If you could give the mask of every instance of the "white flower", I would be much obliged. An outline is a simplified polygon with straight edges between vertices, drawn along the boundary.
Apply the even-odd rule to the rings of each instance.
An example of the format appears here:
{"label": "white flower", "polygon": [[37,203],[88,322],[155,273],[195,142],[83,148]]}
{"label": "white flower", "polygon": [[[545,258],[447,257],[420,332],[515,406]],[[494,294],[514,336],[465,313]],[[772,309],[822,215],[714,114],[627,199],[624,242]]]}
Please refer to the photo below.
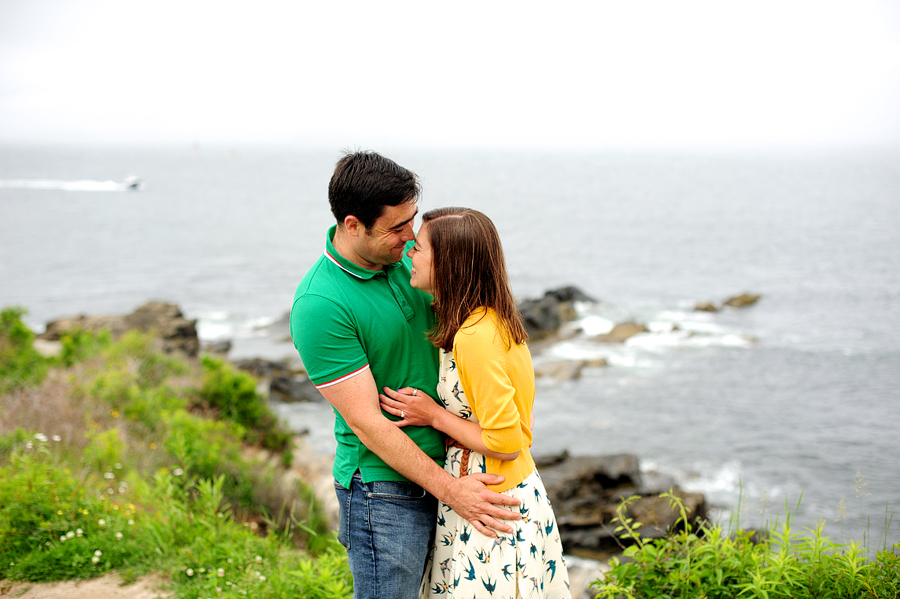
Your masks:
{"label": "white flower", "polygon": [[184,471],[181,468],[177,468],[171,472],[175,476],[179,476],[183,475]]}
{"label": "white flower", "polygon": [[258,555],[256,556],[255,557],[255,561],[259,563],[260,562],[262,562],[262,557]]}
{"label": "white flower", "polygon": [[33,445],[30,441],[26,443],[26,448],[28,449],[32,449],[33,447]]}
{"label": "white flower", "polygon": [[38,441],[43,442],[47,442],[48,439],[47,436],[42,433],[38,433],[34,436]]}
{"label": "white flower", "polygon": [[122,532],[117,532],[115,533],[115,537],[117,540],[121,540],[123,537],[124,536]]}
{"label": "white flower", "polygon": [[51,437],[54,442],[60,442],[61,440],[61,439],[60,435],[54,435]]}
{"label": "white flower", "polygon": [[224,577],[225,573],[223,568],[219,568],[217,571],[218,578],[219,577]]}
{"label": "white flower", "polygon": [[66,533],[66,537],[70,539],[75,537],[76,535],[76,533],[72,531],[70,531]]}
{"label": "white flower", "polygon": [[113,479],[115,478],[115,474],[111,472],[107,472],[104,474],[104,478],[110,480],[108,479]]}
{"label": "white flower", "polygon": [[262,575],[260,575],[259,578],[260,581],[266,581],[266,576]]}
{"label": "white flower", "polygon": [[98,525],[101,527],[103,527],[107,524],[106,523],[105,519],[99,519],[98,521]]}
{"label": "white flower", "polygon": [[95,556],[92,558],[92,562],[95,564],[97,564],[100,560],[101,559],[97,556]]}
{"label": "white flower", "polygon": [[76,534],[78,537],[82,537],[83,534],[83,530],[79,528],[79,529],[76,530]]}
{"label": "white flower", "polygon": [[96,550],[94,553],[95,556],[98,557],[102,556],[102,552],[100,550]]}
{"label": "white flower", "polygon": [[134,524],[134,520],[133,519],[129,519],[128,522],[129,525],[133,525]]}
{"label": "white flower", "polygon": [[190,568],[189,567],[186,571],[186,574],[190,577],[194,575],[194,571]]}
{"label": "white flower", "polygon": [[65,542],[67,539],[66,535],[62,535],[60,538],[60,542]]}

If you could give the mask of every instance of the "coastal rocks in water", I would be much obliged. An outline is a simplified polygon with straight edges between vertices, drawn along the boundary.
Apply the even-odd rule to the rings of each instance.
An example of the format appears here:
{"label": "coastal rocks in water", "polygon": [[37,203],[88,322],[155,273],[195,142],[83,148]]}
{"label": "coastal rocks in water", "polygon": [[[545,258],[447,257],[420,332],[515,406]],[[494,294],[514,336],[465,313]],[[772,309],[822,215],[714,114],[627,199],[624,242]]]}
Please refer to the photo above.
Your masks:
{"label": "coastal rocks in water", "polygon": [[598,335],[593,338],[595,341],[609,343],[623,343],[629,338],[639,333],[649,332],[649,330],[645,325],[631,322],[616,324],[612,330],[608,333]]}
{"label": "coastal rocks in water", "polygon": [[315,386],[305,374],[289,376],[278,376],[272,379],[269,385],[269,392],[270,398],[276,400],[287,403],[311,401],[318,401],[324,398]]}
{"label": "coastal rocks in water", "polygon": [[717,312],[724,306],[739,308],[750,306],[755,304],[762,296],[758,294],[753,294],[745,292],[739,295],[733,296],[725,300],[720,306],[708,301],[698,302],[695,306],[695,311]]}
{"label": "coastal rocks in water", "polygon": [[288,360],[276,361],[258,358],[237,360],[232,362],[235,367],[249,373],[262,382],[263,388],[268,384],[268,391],[270,399],[288,403],[310,401],[319,401],[323,399],[321,394],[303,371],[293,366]]}
{"label": "coastal rocks in water", "polygon": [[547,291],[543,298],[524,300],[517,305],[522,316],[526,331],[532,340],[539,340],[554,334],[564,323],[573,320],[576,316],[574,306],[575,301],[596,302],[573,285],[558,289]]}
{"label": "coastal rocks in water", "polygon": [[580,378],[583,369],[589,367],[601,367],[609,365],[605,358],[598,358],[593,360],[563,360],[545,364],[535,369],[535,375],[539,377],[550,377],[558,381],[573,380]]}
{"label": "coastal rocks in water", "polygon": [[696,304],[694,309],[697,311],[701,311],[710,312],[714,313],[719,311],[719,308],[711,302],[705,301],[703,302],[699,302]]}
{"label": "coastal rocks in water", "polygon": [[37,337],[45,340],[58,341],[64,333],[75,330],[96,331],[107,328],[116,339],[129,330],[138,330],[144,332],[155,332],[161,342],[162,350],[168,353],[180,352],[192,357],[197,356],[200,345],[196,329],[196,320],[185,319],[177,305],[158,301],[153,301],[141,306],[131,314],[120,316],[90,316],[82,315],[60,319],[48,323],[46,331]]}
{"label": "coastal rocks in water", "polygon": [[[676,524],[680,515],[660,493],[670,489],[661,489],[662,478],[644,481],[640,471],[638,457],[627,454],[594,457],[590,456],[570,457],[566,452],[559,455],[535,459],[555,512],[563,545],[566,551],[580,556],[603,559],[620,550],[625,541],[616,537],[616,510],[624,498],[637,495],[638,499],[630,504],[625,516],[643,523],[641,534],[649,538],[661,536]],[[672,492],[683,500],[690,521],[706,516],[706,504],[702,494],[685,492],[672,485]]]}
{"label": "coastal rocks in water", "polygon": [[754,305],[761,297],[761,295],[746,293],[736,296],[730,298],[724,302],[727,305],[733,307],[744,307]]}

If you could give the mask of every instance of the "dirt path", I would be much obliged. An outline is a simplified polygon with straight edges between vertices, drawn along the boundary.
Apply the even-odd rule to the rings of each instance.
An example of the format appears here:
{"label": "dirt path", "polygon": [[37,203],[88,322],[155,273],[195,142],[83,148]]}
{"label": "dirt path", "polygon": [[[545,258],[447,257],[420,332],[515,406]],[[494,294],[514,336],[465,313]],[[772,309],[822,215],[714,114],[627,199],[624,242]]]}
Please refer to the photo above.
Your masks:
{"label": "dirt path", "polygon": [[82,581],[70,581],[54,583],[15,583],[0,579],[0,597],[14,599],[167,599],[172,596],[162,591],[162,579],[153,575],[145,577],[132,584],[122,586],[122,581],[118,574],[112,573],[99,578]]}

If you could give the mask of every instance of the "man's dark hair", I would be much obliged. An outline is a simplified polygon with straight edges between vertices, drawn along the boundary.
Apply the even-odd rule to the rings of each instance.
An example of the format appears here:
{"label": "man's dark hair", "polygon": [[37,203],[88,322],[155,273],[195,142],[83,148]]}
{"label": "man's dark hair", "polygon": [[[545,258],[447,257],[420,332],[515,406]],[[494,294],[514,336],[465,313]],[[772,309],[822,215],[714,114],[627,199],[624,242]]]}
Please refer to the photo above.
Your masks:
{"label": "man's dark hair", "polygon": [[416,174],[374,151],[346,153],[338,162],[329,184],[328,195],[332,213],[340,225],[349,214],[354,216],[369,230],[382,214],[385,206],[396,206],[410,200],[417,201],[421,190]]}

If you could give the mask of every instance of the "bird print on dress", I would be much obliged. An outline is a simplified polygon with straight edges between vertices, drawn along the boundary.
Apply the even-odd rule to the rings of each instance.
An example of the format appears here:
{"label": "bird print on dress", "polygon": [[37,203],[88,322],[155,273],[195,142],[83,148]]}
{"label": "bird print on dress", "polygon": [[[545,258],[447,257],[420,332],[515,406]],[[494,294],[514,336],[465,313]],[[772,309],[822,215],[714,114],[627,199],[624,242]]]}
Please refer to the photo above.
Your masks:
{"label": "bird print on dress", "polygon": [[[560,539],[556,531],[556,522],[540,476],[535,470],[525,481],[504,493],[520,500],[519,512],[523,519],[508,522],[514,529],[513,533],[488,538],[444,504],[440,504],[437,517],[437,531],[420,592],[421,598],[462,599],[476,598],[507,599],[571,599]],[[450,412],[477,423],[473,408],[465,394],[453,354],[441,350],[440,381],[437,388],[438,398]],[[452,446],[447,449],[445,469],[456,478],[474,472],[487,472],[483,454],[470,450],[468,472],[460,472],[462,448]]]}

